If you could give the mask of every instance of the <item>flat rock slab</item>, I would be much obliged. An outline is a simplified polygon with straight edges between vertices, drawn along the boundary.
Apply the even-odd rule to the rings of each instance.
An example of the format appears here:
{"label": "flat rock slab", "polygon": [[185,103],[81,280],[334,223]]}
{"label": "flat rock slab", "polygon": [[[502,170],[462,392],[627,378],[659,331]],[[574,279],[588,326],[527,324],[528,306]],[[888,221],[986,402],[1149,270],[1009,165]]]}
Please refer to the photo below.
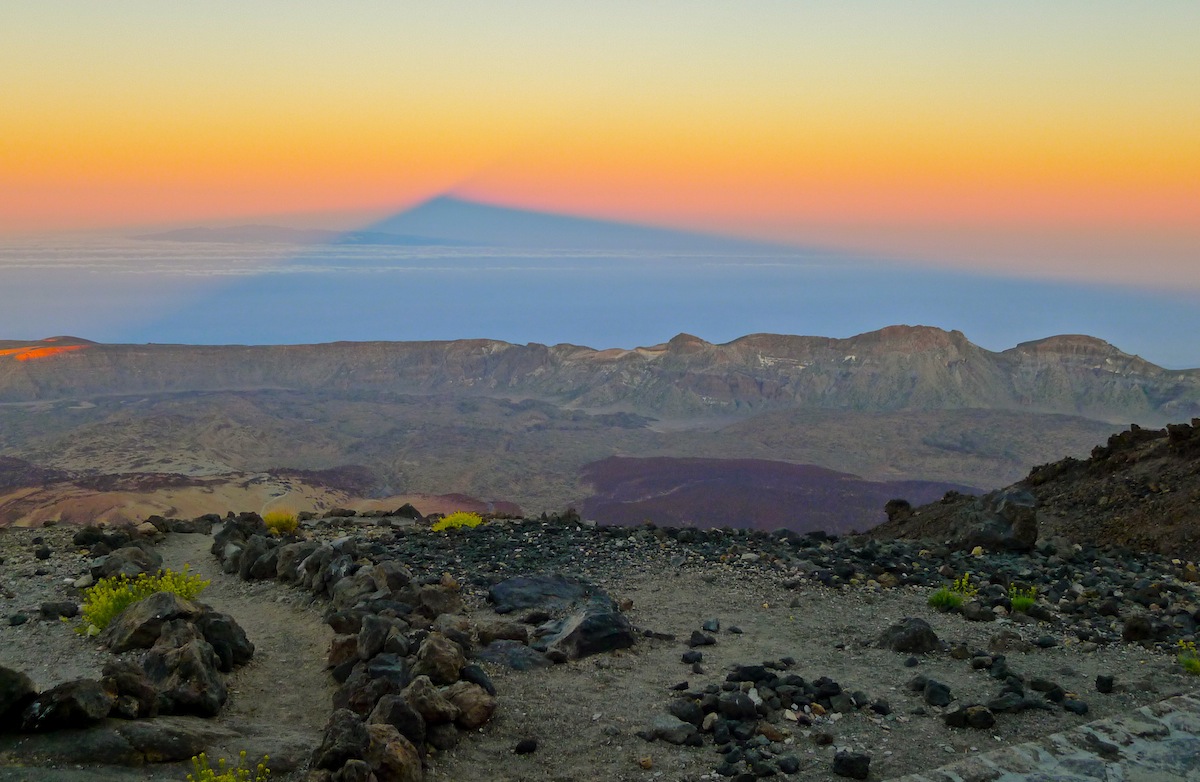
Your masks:
{"label": "flat rock slab", "polygon": [[964,779],[985,782],[1094,782],[1098,780],[1122,780],[1144,782],[1162,782],[1200,779],[1200,692],[1167,699],[1136,710],[1129,715],[1097,721],[1034,741],[978,755],[940,768],[895,778],[891,782],[959,782]]}
{"label": "flat rock slab", "polygon": [[211,721],[194,717],[173,716],[133,721],[107,719],[92,727],[36,734],[0,736],[0,766],[59,764],[130,766],[187,760],[215,743],[237,738],[238,734],[234,731],[214,725]]}
{"label": "flat rock slab", "polygon": [[611,603],[611,598],[599,588],[581,579],[556,574],[550,575],[520,576],[507,579],[496,584],[489,589],[488,598],[494,605],[495,613],[504,614],[519,610],[536,608],[547,611],[562,611],[582,603],[597,600]]}

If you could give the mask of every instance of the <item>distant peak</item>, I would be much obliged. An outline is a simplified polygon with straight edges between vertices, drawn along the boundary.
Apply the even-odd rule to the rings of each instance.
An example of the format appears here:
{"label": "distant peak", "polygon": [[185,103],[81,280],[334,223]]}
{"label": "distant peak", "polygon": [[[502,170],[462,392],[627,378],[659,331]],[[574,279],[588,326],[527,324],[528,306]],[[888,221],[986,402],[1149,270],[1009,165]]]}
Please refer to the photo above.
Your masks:
{"label": "distant peak", "polygon": [[669,346],[674,348],[689,347],[706,347],[712,344],[696,336],[685,333],[680,333],[671,339],[668,343]]}
{"label": "distant peak", "polygon": [[1022,348],[1071,351],[1082,349],[1086,349],[1102,351],[1112,351],[1119,350],[1109,343],[1101,339],[1087,335],[1075,334],[1064,334],[1023,342],[1017,345],[1018,349]]}

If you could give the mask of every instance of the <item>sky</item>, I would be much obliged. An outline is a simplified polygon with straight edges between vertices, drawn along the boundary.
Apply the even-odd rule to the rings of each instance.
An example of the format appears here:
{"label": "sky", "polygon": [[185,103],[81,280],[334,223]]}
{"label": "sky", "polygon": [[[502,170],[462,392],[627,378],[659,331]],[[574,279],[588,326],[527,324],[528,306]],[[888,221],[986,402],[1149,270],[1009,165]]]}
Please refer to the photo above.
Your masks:
{"label": "sky", "polygon": [[678,2],[317,2],[313,0],[183,3],[0,0],[0,239],[161,226],[255,222],[339,228],[367,225],[441,193],[510,206],[828,248],[964,273],[1136,289],[1200,302],[1200,2],[1176,0],[1143,3],[1073,0],[973,3],[950,0]]}

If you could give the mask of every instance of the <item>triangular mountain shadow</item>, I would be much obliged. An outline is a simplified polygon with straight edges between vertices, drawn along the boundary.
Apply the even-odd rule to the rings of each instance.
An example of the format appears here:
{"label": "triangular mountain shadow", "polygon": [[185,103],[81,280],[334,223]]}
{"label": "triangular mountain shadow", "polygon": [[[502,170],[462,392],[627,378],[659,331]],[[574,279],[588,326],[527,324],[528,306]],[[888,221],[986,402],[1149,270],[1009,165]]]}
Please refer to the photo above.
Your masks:
{"label": "triangular mountain shadow", "polygon": [[812,250],[714,235],[493,205],[449,196],[440,196],[351,233],[397,235],[434,238],[437,244],[496,247],[535,250],[609,251],[705,252],[805,255]]}

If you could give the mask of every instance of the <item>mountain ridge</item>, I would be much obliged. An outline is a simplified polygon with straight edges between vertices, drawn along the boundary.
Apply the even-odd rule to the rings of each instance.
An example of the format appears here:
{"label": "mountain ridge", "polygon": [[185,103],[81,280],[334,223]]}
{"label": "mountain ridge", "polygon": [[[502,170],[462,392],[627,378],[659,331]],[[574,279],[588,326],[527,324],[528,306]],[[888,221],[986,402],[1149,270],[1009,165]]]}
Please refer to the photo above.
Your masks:
{"label": "mountain ridge", "polygon": [[993,352],[971,343],[963,333],[924,326],[893,326],[847,338],[751,334],[718,345],[684,333],[656,346],[599,349],[575,345],[518,344],[488,339],[400,342],[340,342],[305,345],[163,345],[103,344],[66,336],[39,342],[0,341],[0,402],[32,402],[100,394],[137,394],[188,391],[337,388],[460,395],[531,396],[583,409],[629,410],[665,418],[729,414],[796,407],[877,411],[977,408],[1077,415],[1119,423],[1157,425],[1200,415],[1200,369],[1167,370],[1088,335],[1058,335]]}

